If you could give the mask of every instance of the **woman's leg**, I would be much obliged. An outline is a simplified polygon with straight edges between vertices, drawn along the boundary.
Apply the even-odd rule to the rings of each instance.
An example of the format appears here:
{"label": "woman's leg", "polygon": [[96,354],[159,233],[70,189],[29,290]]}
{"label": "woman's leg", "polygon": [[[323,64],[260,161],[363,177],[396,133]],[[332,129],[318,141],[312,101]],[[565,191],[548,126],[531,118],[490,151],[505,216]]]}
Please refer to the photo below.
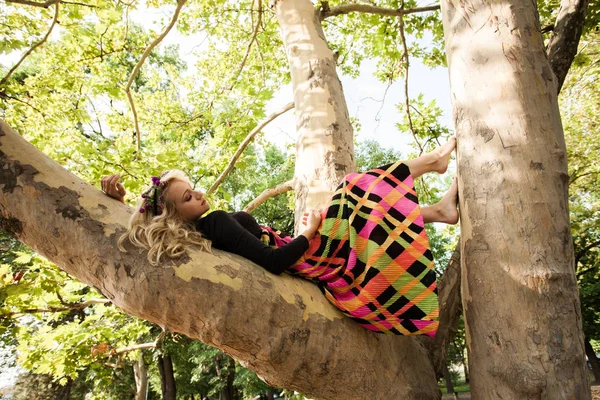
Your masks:
{"label": "woman's leg", "polygon": [[455,178],[449,190],[439,202],[431,206],[426,206],[421,208],[422,216],[423,214],[424,223],[439,222],[450,224],[456,224],[459,219],[459,214],[457,208],[458,195],[457,178]]}
{"label": "woman's leg", "polygon": [[449,161],[452,152],[456,146],[456,140],[455,135],[449,138],[447,143],[429,153],[427,153],[415,159],[405,161],[409,168],[413,179],[416,179],[425,173],[434,171],[440,174],[444,173],[446,171]]}

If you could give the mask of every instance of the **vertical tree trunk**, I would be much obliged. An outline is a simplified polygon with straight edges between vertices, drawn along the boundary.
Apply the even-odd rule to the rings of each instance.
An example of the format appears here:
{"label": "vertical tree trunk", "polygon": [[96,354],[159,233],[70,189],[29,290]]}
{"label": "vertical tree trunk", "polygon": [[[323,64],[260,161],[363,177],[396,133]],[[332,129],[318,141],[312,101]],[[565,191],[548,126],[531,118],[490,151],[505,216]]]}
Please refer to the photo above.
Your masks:
{"label": "vertical tree trunk", "polygon": [[304,210],[322,208],[329,199],[334,189],[345,175],[355,170],[353,142],[353,133],[341,84],[336,72],[336,65],[333,54],[326,41],[320,22],[313,5],[309,0],[277,0],[275,4],[277,17],[290,66],[294,95],[298,138],[296,146],[295,189],[295,201],[296,231]]}
{"label": "vertical tree trunk", "polygon": [[140,350],[136,363],[133,366],[136,385],[136,391],[135,400],[146,400],[147,394],[147,384],[148,380],[147,371],[147,367],[143,357],[143,350]]}
{"label": "vertical tree trunk", "polygon": [[448,394],[450,394],[454,393],[454,389],[452,379],[452,377],[448,367],[447,364],[444,364],[443,369],[443,375],[445,382],[446,389]]}
{"label": "vertical tree trunk", "polygon": [[266,394],[267,400],[274,400],[274,390],[272,389],[268,389]]}
{"label": "vertical tree trunk", "polygon": [[586,354],[591,366],[595,381],[596,382],[600,383],[600,361],[596,355],[592,346],[588,338],[585,336],[585,346]]}
{"label": "vertical tree trunk", "polygon": [[226,357],[225,362],[224,374],[226,375],[221,378],[226,380],[226,385],[222,389],[220,393],[219,400],[234,400],[236,399],[234,383],[235,375],[235,363],[234,359],[230,357]]}
{"label": "vertical tree trunk", "polygon": [[163,397],[163,400],[176,400],[176,389],[173,371],[173,366],[171,357],[168,354],[163,357],[159,357],[158,362],[158,368],[160,373],[161,379],[161,389]]}
{"label": "vertical tree trunk", "polygon": [[555,80],[544,51],[535,2],[508,0],[503,2],[442,0],[442,8],[455,123],[458,140],[458,164],[461,217],[462,295],[473,398],[489,399],[498,398],[590,399],[590,392],[585,369],[580,307],[573,265],[573,251],[568,217],[566,151],[558,107]]}
{"label": "vertical tree trunk", "polygon": [[463,367],[465,384],[468,384],[470,381],[468,366],[468,364],[464,356],[464,351],[463,349],[462,363]]}

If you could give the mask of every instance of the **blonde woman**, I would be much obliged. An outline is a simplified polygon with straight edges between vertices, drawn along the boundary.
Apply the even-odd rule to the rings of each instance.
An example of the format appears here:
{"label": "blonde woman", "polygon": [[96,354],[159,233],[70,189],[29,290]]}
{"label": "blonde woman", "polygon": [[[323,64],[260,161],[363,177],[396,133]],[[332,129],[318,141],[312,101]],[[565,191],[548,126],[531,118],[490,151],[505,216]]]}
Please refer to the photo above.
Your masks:
{"label": "blonde woman", "polygon": [[[119,246],[122,251],[125,240],[148,250],[148,258],[152,264],[158,264],[163,256],[176,257],[183,255],[190,246],[197,246],[208,252],[212,247],[241,255],[275,274],[286,271],[317,283],[330,302],[345,314],[366,328],[376,332],[404,335],[426,334],[434,337],[438,324],[437,288],[432,256],[423,223],[436,222],[455,224],[458,220],[456,179],[442,200],[436,205],[420,208],[413,180],[427,172],[445,173],[456,139],[452,136],[447,143],[434,151],[412,160],[398,162],[361,173],[351,173],[340,183],[327,207],[321,214],[311,211],[303,216],[304,232],[294,239],[281,235],[270,227],[260,226],[247,212],[229,213],[219,210],[208,213],[210,205],[202,192],[194,189],[186,175],[178,170],[167,171],[160,177],[152,177],[152,184],[142,195],[130,220],[127,232],[120,238]],[[108,195],[123,202],[126,193],[116,174],[102,178],[102,190]]]}

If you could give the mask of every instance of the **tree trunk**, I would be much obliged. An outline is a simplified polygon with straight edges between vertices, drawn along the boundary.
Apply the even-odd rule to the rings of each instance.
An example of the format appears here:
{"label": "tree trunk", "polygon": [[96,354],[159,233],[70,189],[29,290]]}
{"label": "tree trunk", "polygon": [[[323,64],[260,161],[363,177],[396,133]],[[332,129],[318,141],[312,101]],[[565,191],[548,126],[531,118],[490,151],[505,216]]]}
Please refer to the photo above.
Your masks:
{"label": "tree trunk", "polygon": [[268,389],[266,394],[267,400],[274,400],[274,390],[272,389]]}
{"label": "tree trunk", "polygon": [[458,138],[458,160],[461,219],[462,296],[473,398],[499,398],[590,399],[590,392],[585,369],[580,307],[573,265],[573,251],[568,218],[566,152],[557,101],[555,80],[545,55],[534,2],[511,0],[503,2],[481,1],[462,2],[443,0],[442,4],[447,56],[452,90],[454,119]]}
{"label": "tree trunk", "polygon": [[235,362],[232,358],[228,357],[225,359],[226,365],[224,369],[225,374],[226,384],[221,391],[219,399],[222,400],[236,400],[234,383],[235,375]]}
{"label": "tree trunk", "polygon": [[144,253],[129,246],[126,254],[117,250],[117,239],[125,230],[125,224],[133,210],[112,199],[70,173],[37,150],[0,120],[0,228],[13,233],[17,238],[85,283],[95,287],[126,312],[220,349],[232,356],[272,385],[297,390],[312,397],[333,399],[362,398],[426,399],[439,398],[435,375],[426,352],[414,337],[394,337],[370,332],[344,316],[324,298],[316,285],[293,276],[274,276],[242,257],[215,250],[213,255],[192,250],[189,257],[163,263],[161,268],[150,266]]}
{"label": "tree trunk", "polygon": [[448,394],[452,394],[455,392],[454,388],[451,374],[447,365],[445,363],[442,369],[446,388]]}
{"label": "tree trunk", "polygon": [[338,184],[345,175],[355,170],[353,143],[353,133],[341,84],[336,72],[336,64],[333,53],[327,44],[320,21],[312,3],[308,0],[277,0],[274,5],[290,67],[294,94],[297,133],[295,173],[295,201],[296,233],[303,211],[310,209],[320,209],[324,207]]}
{"label": "tree trunk", "polygon": [[464,380],[465,384],[469,384],[470,380],[468,365],[467,361],[465,360],[464,353],[464,349],[461,357],[463,368],[464,376]]}
{"label": "tree trunk", "polygon": [[138,358],[136,362],[133,367],[134,371],[134,375],[136,384],[136,391],[135,400],[146,400],[147,394],[147,387],[148,380],[147,371],[147,367],[143,357],[143,351],[140,349]]}
{"label": "tree trunk", "polygon": [[596,355],[592,346],[588,338],[585,336],[585,348],[587,357],[591,366],[594,377],[595,382],[600,383],[600,361]]}
{"label": "tree trunk", "polygon": [[176,400],[176,388],[173,370],[172,358],[168,355],[158,357],[158,368],[160,373],[161,379],[161,388],[163,400]]}

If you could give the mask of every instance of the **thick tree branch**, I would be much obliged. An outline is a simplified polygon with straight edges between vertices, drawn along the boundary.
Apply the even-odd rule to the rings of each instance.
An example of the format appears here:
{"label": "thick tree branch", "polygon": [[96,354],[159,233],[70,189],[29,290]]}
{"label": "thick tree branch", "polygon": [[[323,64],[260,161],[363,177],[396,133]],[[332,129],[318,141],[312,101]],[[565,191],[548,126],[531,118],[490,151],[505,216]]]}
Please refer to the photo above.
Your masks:
{"label": "thick tree branch", "polygon": [[48,31],[44,37],[27,51],[0,82],[0,87],[4,85],[8,80],[13,73],[30,54],[38,47],[45,43],[55,26],[58,20],[59,12],[59,0],[54,0],[49,4],[55,4],[55,12],[53,20]]}
{"label": "thick tree branch", "polygon": [[403,400],[422,398],[439,398],[434,372],[425,350],[413,337],[398,337],[370,332],[344,316],[325,298],[313,283],[289,275],[275,276],[242,257],[216,250],[209,254],[192,248],[187,257],[163,262],[159,268],[148,263],[145,253],[129,245],[127,254],[117,250],[117,240],[126,229],[125,223],[135,211],[103,194],[42,154],[0,120],[0,225],[38,252],[81,281],[98,289],[125,312],[157,324],[171,332],[178,332],[222,350],[232,356],[272,385],[300,391],[312,397],[334,400],[367,397]]}
{"label": "thick tree branch", "polygon": [[583,29],[585,18],[587,8],[589,4],[589,0],[561,0],[561,4],[555,25],[546,50],[551,67],[557,79],[557,92],[559,93],[561,89],[574,58],[577,53],[578,46]]}
{"label": "thick tree branch", "polygon": [[294,178],[276,186],[265,190],[255,199],[248,204],[244,209],[245,212],[250,213],[268,199],[287,192],[293,190],[295,182]]}
{"label": "thick tree branch", "polygon": [[141,137],[137,113],[131,92],[130,90],[131,86],[141,67],[150,53],[166,36],[174,26],[178,18],[180,11],[187,1],[188,0],[178,0],[174,14],[169,24],[160,36],[159,36],[147,47],[142,56],[134,68],[130,76],[125,89],[130,105],[133,114],[137,141],[137,149],[139,154],[141,147]]}
{"label": "thick tree branch", "polygon": [[244,57],[240,66],[233,80],[229,90],[232,90],[240,75],[241,74],[249,56],[252,46],[256,39],[262,20],[262,0],[258,0],[258,15],[256,25],[255,25],[252,37],[247,47]]}
{"label": "thick tree branch", "polygon": [[254,128],[241,143],[227,166],[210,188],[206,193],[208,195],[212,194],[224,180],[227,175],[233,168],[238,159],[242,153],[255,136],[267,125],[279,116],[294,108],[294,102],[290,102],[282,108],[269,116]]}
{"label": "thick tree branch", "polygon": [[412,8],[414,9],[393,9],[363,4],[345,4],[330,8],[328,2],[321,2],[321,8],[319,14],[321,20],[334,16],[352,13],[352,12],[356,12],[372,14],[377,14],[387,16],[399,16],[416,13],[432,11],[436,11],[440,9],[440,5]]}

